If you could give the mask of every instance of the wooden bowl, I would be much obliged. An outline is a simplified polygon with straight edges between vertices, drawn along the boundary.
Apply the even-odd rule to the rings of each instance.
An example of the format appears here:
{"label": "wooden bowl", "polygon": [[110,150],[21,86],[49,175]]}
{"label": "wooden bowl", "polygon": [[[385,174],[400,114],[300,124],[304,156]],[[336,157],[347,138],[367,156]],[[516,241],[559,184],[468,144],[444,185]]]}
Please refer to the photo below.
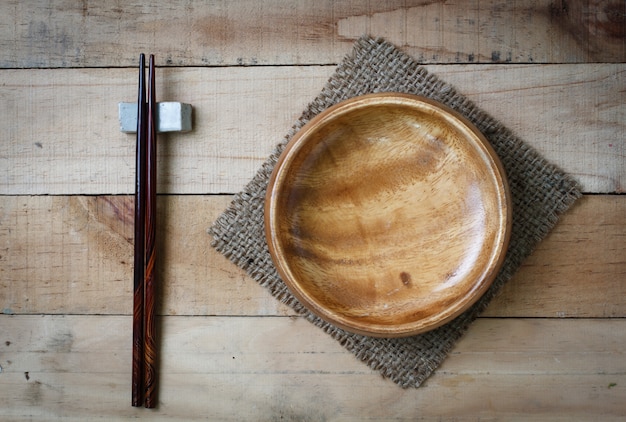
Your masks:
{"label": "wooden bowl", "polygon": [[454,111],[432,100],[403,94],[387,93],[361,96],[331,107],[314,118],[295,135],[281,155],[269,182],[265,205],[265,230],[271,256],[281,277],[300,302],[321,318],[348,331],[378,337],[397,337],[418,334],[439,326],[459,315],[476,301],[491,284],[503,260],[507,248],[511,224],[510,194],[501,163],[484,136],[467,120]]}

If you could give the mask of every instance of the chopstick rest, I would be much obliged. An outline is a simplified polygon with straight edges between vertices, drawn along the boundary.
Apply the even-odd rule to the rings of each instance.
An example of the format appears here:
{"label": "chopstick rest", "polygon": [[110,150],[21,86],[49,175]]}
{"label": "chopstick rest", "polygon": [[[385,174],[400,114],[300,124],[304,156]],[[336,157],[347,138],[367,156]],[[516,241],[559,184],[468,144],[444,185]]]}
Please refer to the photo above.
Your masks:
{"label": "chopstick rest", "polygon": [[[156,127],[157,133],[172,132],[188,132],[192,130],[192,104],[177,102],[158,102],[156,112]],[[137,103],[121,102],[118,105],[118,114],[120,131],[126,133],[136,133],[137,129],[138,113]]]}

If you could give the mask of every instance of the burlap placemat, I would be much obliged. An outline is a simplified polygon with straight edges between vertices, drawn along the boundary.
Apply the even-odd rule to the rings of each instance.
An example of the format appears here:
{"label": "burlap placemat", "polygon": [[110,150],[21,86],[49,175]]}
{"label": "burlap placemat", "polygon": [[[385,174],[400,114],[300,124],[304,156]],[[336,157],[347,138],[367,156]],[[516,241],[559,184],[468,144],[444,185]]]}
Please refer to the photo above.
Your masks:
{"label": "burlap placemat", "polygon": [[[513,274],[522,262],[557,222],[558,215],[568,209],[580,195],[576,182],[548,162],[505,127],[463,96],[457,90],[434,75],[429,73],[409,56],[383,40],[364,37],[357,41],[353,51],[343,60],[319,95],[307,108],[291,130],[243,191],[236,195],[232,203],[209,230],[214,239],[213,246],[237,265],[244,269],[273,295],[330,335],[359,359],[402,387],[418,387],[440,364],[470,324],[486,307],[500,288]],[[264,201],[268,180],[278,157],[291,137],[310,119],[328,107],[348,98],[369,93],[390,91],[426,96],[443,103],[463,114],[478,127],[491,143],[501,159],[509,180],[513,206],[513,220],[511,241],[503,266],[492,286],[476,304],[463,314],[440,328],[418,336],[396,339],[371,338],[346,332],[329,324],[312,314],[291,295],[274,268],[264,236]]]}

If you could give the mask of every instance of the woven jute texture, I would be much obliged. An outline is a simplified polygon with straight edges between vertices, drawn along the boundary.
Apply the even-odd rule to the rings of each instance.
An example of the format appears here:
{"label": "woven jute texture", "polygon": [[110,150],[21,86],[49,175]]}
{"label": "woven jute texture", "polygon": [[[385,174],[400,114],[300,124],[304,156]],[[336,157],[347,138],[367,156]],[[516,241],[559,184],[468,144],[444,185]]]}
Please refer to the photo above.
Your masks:
{"label": "woven jute texture", "polygon": [[[362,361],[402,387],[418,387],[440,364],[458,340],[535,247],[548,233],[556,223],[559,215],[570,207],[581,194],[576,182],[542,157],[504,126],[463,96],[454,88],[427,71],[409,56],[384,40],[364,37],[357,41],[353,50],[340,64],[319,95],[307,108],[293,127],[242,192],[236,195],[231,204],[208,231],[213,237],[213,246],[237,265],[245,270],[274,296],[330,335]],[[438,101],[458,111],[472,121],[491,143],[501,160],[506,171],[512,195],[513,219],[511,240],[503,266],[489,290],[466,312],[440,328],[417,336],[395,339],[374,338],[353,334],[333,326],[312,314],[293,297],[275,270],[264,236],[264,202],[267,184],[273,168],[285,145],[297,131],[313,117],[330,106],[352,97],[374,92],[400,92],[425,96]]]}

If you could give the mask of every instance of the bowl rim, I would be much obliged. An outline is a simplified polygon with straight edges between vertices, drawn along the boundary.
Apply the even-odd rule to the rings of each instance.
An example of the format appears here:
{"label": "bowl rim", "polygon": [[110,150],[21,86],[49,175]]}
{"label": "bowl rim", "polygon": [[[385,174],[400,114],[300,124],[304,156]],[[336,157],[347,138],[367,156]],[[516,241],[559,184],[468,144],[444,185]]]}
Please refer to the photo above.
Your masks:
{"label": "bowl rim", "polygon": [[[437,101],[418,95],[393,92],[383,92],[357,96],[340,102],[322,111],[298,130],[281,152],[273,169],[266,190],[264,206],[264,232],[271,258],[280,277],[297,300],[314,314],[329,323],[350,332],[375,337],[404,337],[424,333],[445,324],[460,315],[472,306],[488,289],[493,283],[503,263],[510,240],[512,225],[512,203],[509,185],[505,170],[494,148],[476,126],[464,116],[455,110]],[[315,131],[329,122],[363,107],[369,107],[373,100],[375,105],[388,104],[400,104],[431,113],[443,118],[450,124],[455,121],[469,137],[471,142],[482,154],[488,160],[490,173],[494,175],[498,185],[499,200],[504,209],[504,224],[500,221],[493,254],[489,258],[483,278],[464,294],[461,300],[455,301],[454,306],[444,311],[431,314],[425,318],[395,325],[363,323],[329,310],[307,293],[293,275],[283,255],[276,226],[281,184],[285,179],[291,161],[305,145]]]}

